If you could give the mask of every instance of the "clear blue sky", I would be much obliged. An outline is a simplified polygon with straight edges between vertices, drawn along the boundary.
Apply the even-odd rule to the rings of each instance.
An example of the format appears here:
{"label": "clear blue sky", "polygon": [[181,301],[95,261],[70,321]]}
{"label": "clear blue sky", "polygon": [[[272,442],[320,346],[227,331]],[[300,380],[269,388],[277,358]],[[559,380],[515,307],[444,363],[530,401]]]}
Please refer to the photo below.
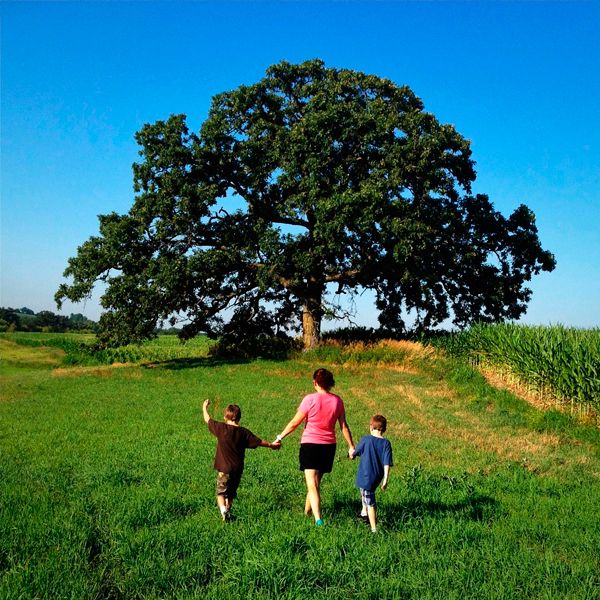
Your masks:
{"label": "clear blue sky", "polygon": [[[189,124],[196,130],[205,118],[213,94],[259,80],[268,66],[283,59],[293,62],[319,57],[330,67],[351,68],[409,85],[441,122],[452,123],[471,142],[478,175],[473,192],[488,194],[498,210],[507,215],[522,202],[535,212],[543,246],[556,254],[558,266],[554,272],[532,280],[533,298],[523,322],[541,324],[557,323],[585,327],[600,325],[600,2],[388,2],[384,1],[276,2],[1,2],[1,24],[1,306],[56,310],[53,298],[69,256],[98,229],[97,214],[128,211],[133,199],[131,165],[138,157],[133,135],[145,123],[168,117],[172,113],[187,113]],[[100,310],[96,297],[84,304],[66,306],[62,313],[79,312],[97,320]],[[363,298],[358,320],[371,325],[374,316]]]}

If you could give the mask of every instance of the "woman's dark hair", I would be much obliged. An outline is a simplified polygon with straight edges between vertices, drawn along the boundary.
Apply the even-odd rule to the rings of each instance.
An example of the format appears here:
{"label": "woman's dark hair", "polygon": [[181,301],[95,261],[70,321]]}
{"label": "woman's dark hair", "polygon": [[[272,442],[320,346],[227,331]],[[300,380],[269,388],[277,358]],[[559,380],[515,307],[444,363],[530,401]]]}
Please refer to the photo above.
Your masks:
{"label": "woman's dark hair", "polygon": [[314,372],[313,376],[313,380],[322,388],[328,391],[335,385],[333,374],[328,370],[323,368],[319,368]]}
{"label": "woman's dark hair", "polygon": [[224,419],[227,421],[228,420],[238,423],[241,419],[241,408],[237,405],[231,404],[226,407],[224,415]]}

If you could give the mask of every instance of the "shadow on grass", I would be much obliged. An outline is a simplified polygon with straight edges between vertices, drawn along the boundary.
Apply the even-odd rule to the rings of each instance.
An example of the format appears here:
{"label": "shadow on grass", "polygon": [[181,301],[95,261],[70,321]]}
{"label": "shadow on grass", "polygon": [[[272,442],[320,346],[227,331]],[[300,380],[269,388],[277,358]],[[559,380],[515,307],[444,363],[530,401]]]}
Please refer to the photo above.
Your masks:
{"label": "shadow on grass", "polygon": [[461,519],[479,522],[487,522],[492,521],[499,511],[500,503],[493,498],[487,496],[475,495],[464,500],[455,502],[425,501],[414,500],[387,505],[382,513],[382,521],[387,522],[388,526],[395,527],[416,519],[433,518],[442,518],[448,516],[454,516]]}
{"label": "shadow on grass", "polygon": [[208,357],[201,357],[197,358],[183,358],[160,361],[145,364],[143,368],[160,368],[170,370],[180,370],[200,368],[207,368],[226,365],[234,365],[251,363],[253,359],[235,358],[227,359]]}
{"label": "shadow on grass", "polygon": [[[379,499],[378,520],[389,529],[397,529],[412,521],[452,516],[458,519],[479,522],[490,522],[499,514],[500,503],[493,498],[481,495],[474,495],[461,501],[453,502],[409,500],[389,503]],[[360,501],[358,497],[356,500],[335,500],[333,504],[333,511],[355,519],[360,511]]]}

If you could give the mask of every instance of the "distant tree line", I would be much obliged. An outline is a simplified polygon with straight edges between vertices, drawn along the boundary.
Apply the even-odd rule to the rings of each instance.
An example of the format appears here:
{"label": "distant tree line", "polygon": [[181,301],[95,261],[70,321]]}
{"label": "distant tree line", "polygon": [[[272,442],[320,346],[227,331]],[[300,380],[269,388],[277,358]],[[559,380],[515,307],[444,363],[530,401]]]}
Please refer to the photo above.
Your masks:
{"label": "distant tree line", "polygon": [[0,307],[0,332],[12,332],[16,331],[37,332],[95,332],[97,329],[97,323],[80,314],[72,314],[69,316],[58,315],[50,311],[44,310],[37,313],[26,307],[17,309],[11,308]]}

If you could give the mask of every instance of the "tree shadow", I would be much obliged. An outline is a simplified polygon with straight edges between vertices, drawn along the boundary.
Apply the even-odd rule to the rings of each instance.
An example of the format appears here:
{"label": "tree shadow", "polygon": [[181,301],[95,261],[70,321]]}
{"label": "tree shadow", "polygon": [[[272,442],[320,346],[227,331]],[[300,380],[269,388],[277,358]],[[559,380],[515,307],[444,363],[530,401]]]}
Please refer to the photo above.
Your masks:
{"label": "tree shadow", "polygon": [[209,368],[218,366],[229,365],[246,364],[253,361],[252,359],[238,358],[232,358],[198,357],[193,358],[179,358],[153,362],[145,364],[143,368],[156,369],[156,368],[176,371],[180,370],[202,368]]}
{"label": "tree shadow", "polygon": [[216,357],[195,357],[191,358],[181,358],[157,361],[144,364],[143,367],[151,369],[156,368],[171,370],[180,370],[200,368],[208,368],[227,365],[238,365],[251,363],[257,360],[272,362],[285,362],[288,358],[258,357],[230,357],[226,358]]}

